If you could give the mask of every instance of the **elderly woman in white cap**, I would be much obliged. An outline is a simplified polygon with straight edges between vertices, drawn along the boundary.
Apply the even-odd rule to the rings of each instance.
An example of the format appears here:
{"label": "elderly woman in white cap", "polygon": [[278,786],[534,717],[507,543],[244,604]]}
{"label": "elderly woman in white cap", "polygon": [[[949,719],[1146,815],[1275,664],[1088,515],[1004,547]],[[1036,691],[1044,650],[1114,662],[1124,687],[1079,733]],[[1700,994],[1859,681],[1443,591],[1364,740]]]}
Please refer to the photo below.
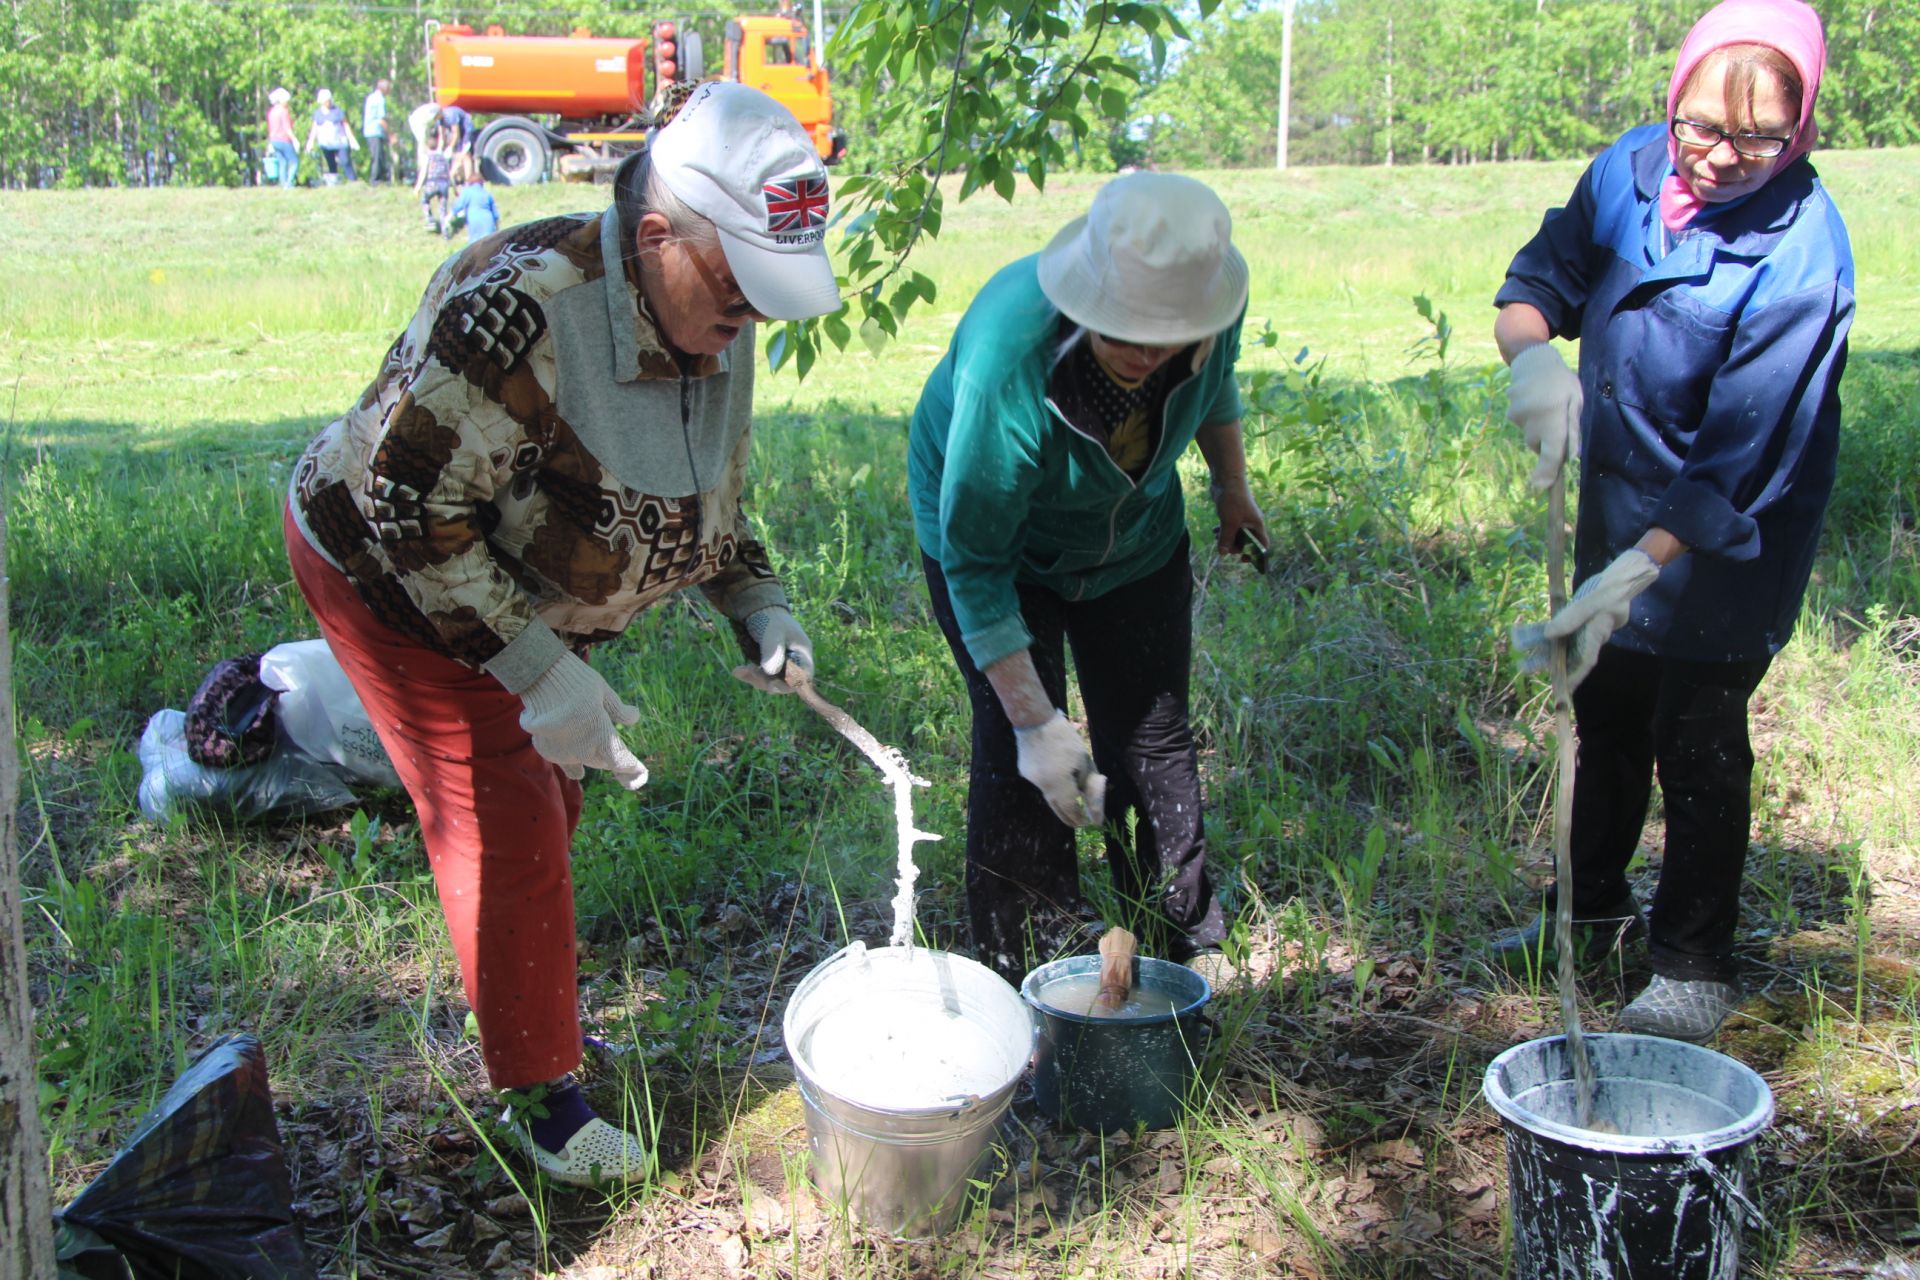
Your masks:
{"label": "elderly woman in white cap", "polygon": [[315,438],[295,467],[285,530],[296,581],[375,723],[414,803],[492,1084],[531,1099],[510,1111],[537,1166],[574,1185],[643,1176],[650,1162],[642,1140],[596,1116],[569,1075],[581,1059],[569,846],[581,811],[583,771],[600,769],[629,791],[645,784],[649,770],[620,732],[641,717],[586,661],[589,646],[618,637],[642,610],[695,586],[731,625],[763,688],[790,666],[811,673],[813,651],[743,510],[757,320],[809,318],[838,306],[836,279],[823,247],[829,185],[817,154],[790,112],[756,89],[708,83],[618,176],[614,205],[600,213],[559,216],[493,233],[444,263],[358,403]]}
{"label": "elderly woman in white cap", "polygon": [[[1265,521],[1248,487],[1234,371],[1248,286],[1247,264],[1231,243],[1229,211],[1208,187],[1188,177],[1142,172],[1115,179],[1044,250],[1001,269],[974,299],[922,394],[911,425],[909,491],[934,613],[964,677],[973,715],[966,886],[976,953],[1011,980],[1073,939],[1082,912],[1074,828],[1102,825],[1116,887],[1148,945],[1182,961],[1218,949],[1225,923],[1206,868],[1197,757],[1188,711],[1192,578],[1179,457],[1196,442],[1208,466],[1222,552],[1247,534],[1265,544]],[[1070,645],[1092,747],[1066,717],[1065,648]]]}
{"label": "elderly woman in white cap", "polygon": [[322,88],[318,91],[305,148],[309,153],[318,146],[326,168],[328,181],[336,181],[342,171],[347,182],[356,178],[352,152],[360,146],[349,124],[345,110],[336,103],[329,89]]}

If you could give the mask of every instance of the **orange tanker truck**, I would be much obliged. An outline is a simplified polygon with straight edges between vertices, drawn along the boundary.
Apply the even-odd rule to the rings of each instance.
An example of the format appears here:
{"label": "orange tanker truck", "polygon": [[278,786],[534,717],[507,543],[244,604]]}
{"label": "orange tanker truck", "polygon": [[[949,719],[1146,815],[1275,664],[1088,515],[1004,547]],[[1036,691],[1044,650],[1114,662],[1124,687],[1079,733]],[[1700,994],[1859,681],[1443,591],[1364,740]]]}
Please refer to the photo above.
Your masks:
{"label": "orange tanker truck", "polygon": [[[679,22],[657,21],[648,37],[595,37],[582,28],[567,37],[509,36],[497,25],[478,32],[466,25],[426,24],[435,102],[496,117],[479,129],[474,155],[489,180],[510,185],[542,181],[556,156],[562,176],[587,177],[610,171],[624,154],[643,144],[662,92],[677,82],[700,80],[705,72],[703,38]],[[812,137],[825,162],[837,163],[845,154],[845,134],[833,125],[828,76],[801,20],[784,15],[739,17],[726,22],[721,77],[757,87],[786,105]]]}

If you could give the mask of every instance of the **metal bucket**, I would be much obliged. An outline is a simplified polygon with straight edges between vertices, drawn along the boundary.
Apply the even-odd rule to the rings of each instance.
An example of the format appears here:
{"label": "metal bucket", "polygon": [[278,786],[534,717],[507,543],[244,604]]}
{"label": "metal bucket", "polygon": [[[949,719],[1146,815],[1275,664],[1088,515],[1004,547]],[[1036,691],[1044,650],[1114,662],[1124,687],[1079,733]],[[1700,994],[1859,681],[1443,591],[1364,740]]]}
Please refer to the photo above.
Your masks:
{"label": "metal bucket", "polygon": [[1730,1280],[1738,1274],[1742,1220],[1765,1223],[1744,1189],[1751,1144],[1773,1119],[1773,1099],[1767,1084],[1746,1065],[1702,1046],[1656,1037],[1605,1033],[1585,1038],[1596,1077],[1591,1129],[1577,1126],[1577,1097],[1563,1036],[1531,1041],[1504,1051],[1486,1069],[1484,1095],[1503,1119],[1509,1170],[1515,1276],[1525,1279],[1587,1275],[1617,1280]]}
{"label": "metal bucket", "polygon": [[901,946],[870,950],[857,942],[816,966],[797,987],[784,1013],[783,1034],[803,1100],[815,1185],[867,1227],[903,1239],[941,1235],[959,1222],[971,1183],[988,1163],[995,1129],[1032,1054],[1034,1031],[1025,1007],[1009,983],[981,964],[949,953]]}
{"label": "metal bucket", "polygon": [[1178,1119],[1197,1074],[1197,1059],[1208,1031],[1202,1012],[1212,992],[1206,979],[1190,968],[1163,960],[1135,957],[1133,987],[1165,996],[1171,1003],[1170,1011],[1142,1016],[1100,1016],[1050,1005],[1046,998],[1050,985],[1098,975],[1103,960],[1099,955],[1082,955],[1051,962],[1030,972],[1022,983],[1021,996],[1032,1008],[1039,1035],[1034,1077],[1035,1101],[1042,1113],[1060,1123],[1105,1133],[1143,1126],[1150,1129],[1171,1127]]}

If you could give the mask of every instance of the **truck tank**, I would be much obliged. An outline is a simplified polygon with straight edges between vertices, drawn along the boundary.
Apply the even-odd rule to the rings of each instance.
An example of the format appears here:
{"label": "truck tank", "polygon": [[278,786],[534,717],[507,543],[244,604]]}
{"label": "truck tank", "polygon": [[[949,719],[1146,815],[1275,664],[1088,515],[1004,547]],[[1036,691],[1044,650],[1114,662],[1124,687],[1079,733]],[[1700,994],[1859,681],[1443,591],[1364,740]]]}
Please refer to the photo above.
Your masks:
{"label": "truck tank", "polygon": [[435,99],[443,105],[456,104],[474,113],[554,114],[571,120],[630,115],[644,111],[648,40],[610,37],[518,37],[490,34],[482,36],[465,27],[441,27],[432,40]]}

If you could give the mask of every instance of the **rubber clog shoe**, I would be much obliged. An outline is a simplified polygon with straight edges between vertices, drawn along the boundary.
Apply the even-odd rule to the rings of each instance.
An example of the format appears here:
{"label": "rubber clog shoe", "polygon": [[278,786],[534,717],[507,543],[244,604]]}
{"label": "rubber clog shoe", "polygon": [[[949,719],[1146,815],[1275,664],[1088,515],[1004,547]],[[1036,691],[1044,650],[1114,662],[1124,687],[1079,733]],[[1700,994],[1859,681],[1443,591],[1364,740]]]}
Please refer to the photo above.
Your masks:
{"label": "rubber clog shoe", "polygon": [[579,1129],[558,1153],[548,1151],[534,1140],[524,1124],[514,1126],[522,1145],[538,1168],[552,1180],[571,1186],[594,1188],[643,1181],[653,1174],[657,1166],[652,1152],[637,1138],[595,1116]]}
{"label": "rubber clog shoe", "polygon": [[[1625,902],[1606,912],[1574,918],[1572,931],[1578,968],[1591,968],[1647,935],[1644,917],[1636,903]],[[1550,973],[1559,962],[1554,937],[1554,925],[1552,909],[1543,909],[1526,925],[1498,936],[1486,947],[1487,960],[1511,974]]]}
{"label": "rubber clog shoe", "polygon": [[1183,961],[1184,965],[1204,978],[1215,994],[1222,994],[1239,989],[1246,983],[1246,977],[1221,950],[1203,950]]}
{"label": "rubber clog shoe", "polygon": [[1276,964],[1271,956],[1258,952],[1243,954],[1237,959],[1228,957],[1222,950],[1208,948],[1195,953],[1183,962],[1185,966],[1202,975],[1215,995],[1238,995],[1264,989],[1272,982]]}
{"label": "rubber clog shoe", "polygon": [[1740,997],[1739,987],[1731,983],[1708,980],[1678,980],[1656,975],[1646,990],[1626,1006],[1617,1017],[1619,1031],[1698,1043],[1711,1039],[1734,1008]]}

